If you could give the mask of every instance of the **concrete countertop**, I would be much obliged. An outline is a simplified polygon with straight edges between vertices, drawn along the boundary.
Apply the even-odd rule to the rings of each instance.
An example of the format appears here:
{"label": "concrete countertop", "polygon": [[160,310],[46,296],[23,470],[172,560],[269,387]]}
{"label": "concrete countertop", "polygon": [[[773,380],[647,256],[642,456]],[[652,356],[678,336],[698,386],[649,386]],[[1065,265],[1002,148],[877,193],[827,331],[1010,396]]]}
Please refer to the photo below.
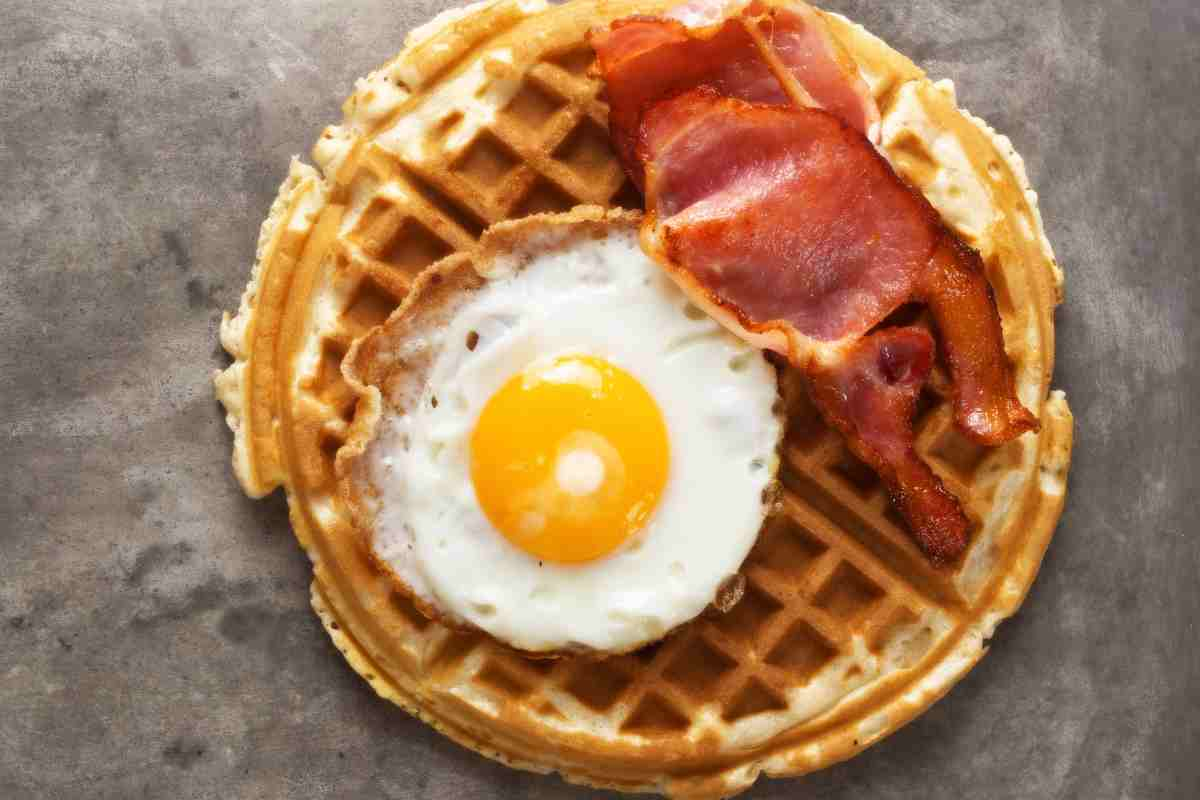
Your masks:
{"label": "concrete countertop", "polygon": [[[308,607],[309,565],[289,534],[283,499],[253,502],[242,496],[229,467],[230,436],[211,391],[210,372],[226,363],[215,338],[220,310],[235,307],[251,263],[257,230],[292,154],[306,152],[358,77],[394,54],[407,30],[447,4],[434,0],[152,2],[148,0],[4,0],[0,5],[0,167],[5,185],[0,244],[0,798],[567,798],[589,794],[562,781],[508,770],[456,746],[377,697],[341,660]],[[824,4],[862,22],[937,75],[955,79],[963,104],[1009,135],[1026,159],[1067,280],[1067,301],[1058,314],[1058,386],[1066,390],[1078,423],[1068,506],[1039,578],[1021,613],[999,629],[990,655],[950,695],[913,724],[851,762],[799,781],[763,781],[746,797],[897,798],[1193,798],[1200,784],[1200,661],[1195,620],[1200,614],[1200,380],[1189,361],[1200,352],[1200,154],[1200,6],[1195,1],[993,0],[829,0]]]}

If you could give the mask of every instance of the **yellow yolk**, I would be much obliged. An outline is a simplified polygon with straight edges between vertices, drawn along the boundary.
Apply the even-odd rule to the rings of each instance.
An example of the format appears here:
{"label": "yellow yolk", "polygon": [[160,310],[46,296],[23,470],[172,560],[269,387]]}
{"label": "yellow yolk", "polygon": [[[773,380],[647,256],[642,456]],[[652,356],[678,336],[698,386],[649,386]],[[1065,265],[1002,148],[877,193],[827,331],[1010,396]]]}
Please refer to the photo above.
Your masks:
{"label": "yellow yolk", "polygon": [[665,423],[653,398],[633,376],[598,357],[571,355],[534,365],[511,379],[491,397],[482,412],[471,437],[471,475],[477,499],[490,522],[515,545],[538,559],[568,563],[588,561],[611,552],[642,527],[656,506],[666,482],[669,464],[669,449]]}

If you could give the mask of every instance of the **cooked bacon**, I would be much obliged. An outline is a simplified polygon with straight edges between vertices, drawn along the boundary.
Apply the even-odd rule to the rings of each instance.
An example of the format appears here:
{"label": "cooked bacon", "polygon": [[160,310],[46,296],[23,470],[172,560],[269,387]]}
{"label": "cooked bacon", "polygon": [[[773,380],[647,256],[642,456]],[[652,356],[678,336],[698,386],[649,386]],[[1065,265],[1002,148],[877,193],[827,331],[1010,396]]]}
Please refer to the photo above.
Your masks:
{"label": "cooked bacon", "polygon": [[872,330],[903,304],[920,301],[930,308],[953,380],[955,422],[970,438],[987,445],[998,444],[1037,427],[1037,421],[1015,396],[1015,380],[1004,350],[1000,318],[978,254],[959,241],[921,194],[904,183],[872,145],[879,132],[879,110],[852,61],[811,6],[792,0],[693,0],[660,18],[634,17],[591,35],[610,101],[610,130],[620,159],[646,196],[648,213],[642,231],[643,245],[692,299],[734,332],[758,346],[776,350],[807,375],[814,400],[825,419],[845,436],[851,450],[879,473],[919,545],[936,564],[957,560],[966,545],[967,522],[959,505],[915,451],[911,416],[933,360],[934,344],[930,334],[914,328]]}
{"label": "cooked bacon", "polygon": [[695,0],[660,17],[636,16],[616,22],[608,28],[591,31],[590,40],[597,53],[599,69],[607,80],[611,135],[620,160],[637,185],[642,186],[642,170],[634,151],[642,112],[651,103],[689,89],[706,86],[724,95],[756,103],[826,107],[874,139],[878,138],[879,110],[850,56],[830,34],[817,12],[803,1],[774,5],[756,0]]}
{"label": "cooked bacon", "polygon": [[953,381],[955,422],[975,442],[988,446],[995,446],[1011,440],[1029,430],[1037,430],[1038,422],[1016,397],[1014,376],[1003,345],[1003,331],[992,288],[988,282],[980,255],[946,230],[933,254],[914,297],[927,305],[934,317],[938,334]]}
{"label": "cooked bacon", "polygon": [[[880,473],[917,541],[935,563],[951,562],[966,544],[963,512],[914,452],[910,416],[934,346],[926,333],[921,347],[911,330],[900,336],[887,330],[862,338],[903,304],[920,301],[931,307],[954,382],[955,421],[972,439],[992,445],[1038,427],[1035,419],[1015,398],[1015,381],[1004,351],[999,316],[978,255],[959,241],[921,194],[903,183],[865,137],[825,110],[749,104],[702,87],[653,105],[645,112],[635,153],[645,166],[647,213],[642,244],[693,299],[743,338],[782,353],[809,377],[811,391],[826,419],[846,435],[853,451]],[[908,375],[898,382],[880,376]]]}
{"label": "cooked bacon", "polygon": [[655,105],[644,116],[638,154],[647,172],[647,209],[658,223],[648,244],[661,252],[667,270],[688,273],[688,285],[734,316],[742,333],[786,329],[766,344],[802,368],[811,358],[833,359],[838,349],[870,330],[906,302],[925,302],[933,313],[954,384],[956,422],[974,441],[994,446],[1036,427],[1036,421],[1015,397],[1015,382],[1004,351],[999,315],[978,254],[956,238],[922,194],[901,182],[889,165],[861,135],[825,111],[750,105],[702,88]]}
{"label": "cooked bacon", "polygon": [[[647,210],[657,216],[667,256],[750,322],[784,321],[804,336],[828,342],[867,333],[913,294],[941,232],[936,213],[896,177],[889,166],[862,136],[825,111],[750,105],[701,89],[651,107],[645,115],[639,152],[647,172]],[[784,352],[794,360],[801,354]]]}
{"label": "cooked bacon", "polygon": [[856,342],[836,365],[818,367],[809,373],[811,397],[828,423],[842,433],[851,451],[880,475],[895,505],[907,522],[918,545],[936,565],[955,561],[966,547],[968,522],[958,503],[914,450],[912,423],[918,397],[933,365],[934,342],[929,334],[919,327],[881,329]]}
{"label": "cooked bacon", "polygon": [[[825,108],[876,143],[879,139],[880,112],[868,86],[862,78],[852,57],[830,32],[816,9],[804,2],[786,2],[757,16],[751,16],[760,34],[758,40],[766,45],[763,51],[777,58],[786,71],[780,71],[782,79],[794,81],[797,86],[792,92],[799,100],[799,105]],[[808,95],[808,101],[803,101],[801,92]]]}
{"label": "cooked bacon", "polygon": [[759,57],[757,49],[745,28],[735,20],[718,27],[707,36],[693,36],[683,24],[675,20],[636,17],[615,22],[610,29],[593,32],[591,39],[598,55],[598,63],[603,74],[622,76],[607,83],[611,137],[622,165],[637,184],[642,186],[642,171],[634,152],[642,111],[651,103],[671,94],[699,86],[709,86],[723,95],[754,102],[786,103],[789,99],[765,62]]}

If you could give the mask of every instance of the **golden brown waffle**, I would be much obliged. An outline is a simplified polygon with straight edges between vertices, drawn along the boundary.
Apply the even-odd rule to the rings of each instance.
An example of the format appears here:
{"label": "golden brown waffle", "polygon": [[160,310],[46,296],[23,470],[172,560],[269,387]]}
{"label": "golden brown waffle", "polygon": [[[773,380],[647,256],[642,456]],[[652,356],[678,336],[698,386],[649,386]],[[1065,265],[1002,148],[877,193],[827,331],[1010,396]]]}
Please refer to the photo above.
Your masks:
{"label": "golden brown waffle", "polygon": [[234,470],[252,497],[284,487],[296,536],[313,561],[312,602],[338,647],[375,690],[468,747],[516,767],[560,773],[579,783],[698,797],[729,795],[749,786],[759,774],[796,775],[845,759],[900,727],[947,691],[979,659],[996,624],[1017,609],[1035,575],[1063,504],[1073,424],[1062,393],[1048,393],[1054,353],[1053,310],[1062,285],[1020,160],[1006,140],[957,110],[951,86],[931,83],[917,67],[857,26],[830,16],[831,27],[856,59],[884,110],[884,152],[983,256],[997,296],[1023,403],[1038,411],[1043,429],[995,450],[980,449],[955,432],[943,392],[928,391],[917,424],[919,448],[976,522],[971,547],[957,571],[933,570],[909,539],[875,476],[854,460],[808,404],[795,373],[782,378],[789,420],[782,472],[784,497],[745,566],[746,594],[731,612],[691,622],[659,645],[600,662],[582,659],[527,660],[479,635],[458,633],[426,620],[372,563],[337,496],[333,459],[355,418],[356,405],[338,367],[353,340],[390,315],[419,271],[451,253],[467,251],[487,224],[537,211],[564,210],[579,203],[638,204],[608,148],[606,115],[583,34],[593,24],[672,3],[584,0],[545,9],[538,0],[497,0],[414,31],[401,55],[362,82],[344,107],[345,122],[327,130],[313,152],[321,172],[295,161],[261,234],[257,263],[237,316],[224,321],[221,340],[236,362],[216,379],[235,436]]}

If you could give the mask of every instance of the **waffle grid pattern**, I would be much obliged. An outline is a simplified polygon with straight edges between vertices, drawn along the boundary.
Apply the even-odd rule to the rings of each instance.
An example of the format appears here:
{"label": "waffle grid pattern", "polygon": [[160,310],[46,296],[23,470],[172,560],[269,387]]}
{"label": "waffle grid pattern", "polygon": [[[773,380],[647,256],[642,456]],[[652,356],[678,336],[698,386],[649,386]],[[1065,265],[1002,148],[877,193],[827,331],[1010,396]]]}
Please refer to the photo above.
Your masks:
{"label": "waffle grid pattern", "polygon": [[[694,723],[702,726],[706,717],[697,711],[708,705],[713,716],[729,723],[760,713],[787,709],[789,689],[803,685],[843,655],[853,654],[855,637],[877,656],[902,628],[914,625],[926,609],[878,565],[842,551],[837,538],[824,538],[800,526],[791,515],[798,501],[788,497],[743,569],[747,579],[746,595],[733,611],[692,623],[662,642],[629,655],[596,662],[577,659],[539,660],[526,658],[496,646],[477,635],[445,631],[430,650],[429,661],[451,686],[473,681],[497,699],[518,702],[551,718],[564,714],[587,725],[642,737],[685,734]],[[411,605],[402,611],[415,632],[426,632],[432,627]],[[846,671],[862,670],[854,658],[844,659]],[[921,652],[905,653],[912,664]],[[397,595],[396,602],[407,607],[407,601]]]}

